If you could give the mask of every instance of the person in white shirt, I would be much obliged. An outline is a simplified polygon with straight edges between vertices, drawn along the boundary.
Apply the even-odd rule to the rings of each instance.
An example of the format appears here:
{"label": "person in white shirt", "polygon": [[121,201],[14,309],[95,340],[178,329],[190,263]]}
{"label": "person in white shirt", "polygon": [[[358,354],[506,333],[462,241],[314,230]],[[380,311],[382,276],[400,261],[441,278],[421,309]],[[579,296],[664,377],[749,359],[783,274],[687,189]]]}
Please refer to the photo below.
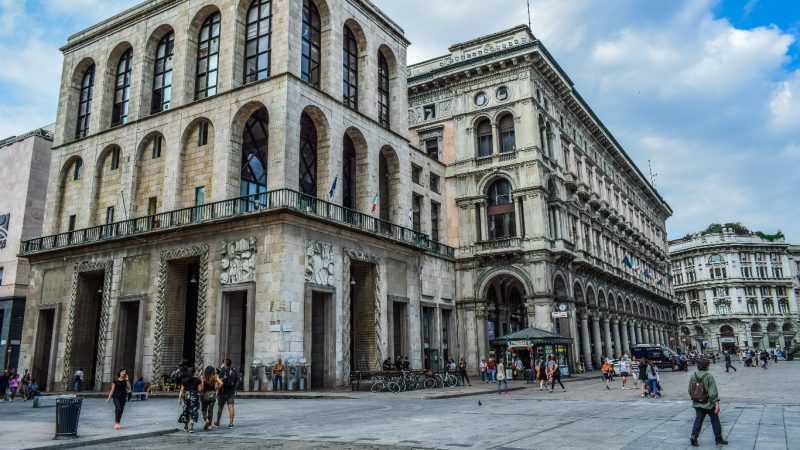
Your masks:
{"label": "person in white shirt", "polygon": [[630,375],[631,363],[627,354],[620,360],[620,375],[622,379],[622,390],[625,390],[627,382],[627,379]]}

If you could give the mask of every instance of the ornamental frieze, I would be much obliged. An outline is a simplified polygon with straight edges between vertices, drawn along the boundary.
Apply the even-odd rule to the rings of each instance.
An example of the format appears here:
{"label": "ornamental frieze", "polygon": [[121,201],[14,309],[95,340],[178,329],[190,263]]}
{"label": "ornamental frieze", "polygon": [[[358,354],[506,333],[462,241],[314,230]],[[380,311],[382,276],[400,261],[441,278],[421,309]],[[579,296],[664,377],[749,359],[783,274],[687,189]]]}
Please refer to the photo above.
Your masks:
{"label": "ornamental frieze", "polygon": [[250,237],[232,241],[223,241],[221,252],[221,263],[220,283],[224,285],[251,282],[255,282],[256,272],[255,268],[256,258],[256,237]]}
{"label": "ornamental frieze", "polygon": [[311,283],[322,286],[331,286],[333,283],[335,270],[334,251],[332,244],[320,241],[316,241],[308,240],[306,250],[306,257],[305,280]]}

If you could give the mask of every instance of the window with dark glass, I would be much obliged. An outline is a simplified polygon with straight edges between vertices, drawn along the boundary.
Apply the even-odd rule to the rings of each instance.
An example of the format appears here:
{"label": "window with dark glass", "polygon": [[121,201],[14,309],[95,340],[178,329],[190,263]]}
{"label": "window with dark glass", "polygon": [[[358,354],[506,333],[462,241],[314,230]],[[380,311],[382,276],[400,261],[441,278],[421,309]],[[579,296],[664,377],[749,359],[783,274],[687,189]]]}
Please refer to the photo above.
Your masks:
{"label": "window with dark glass", "polygon": [[116,170],[119,168],[120,156],[120,151],[119,147],[114,147],[111,154],[111,170]]}
{"label": "window with dark glass", "polygon": [[153,138],[152,159],[155,159],[160,158],[162,150],[162,145],[163,137],[160,135],[158,135]]}
{"label": "window with dark glass", "polygon": [[354,144],[349,136],[345,134],[343,141],[343,176],[342,180],[343,194],[343,206],[354,210],[356,206],[356,156]]}
{"label": "window with dark glass", "polygon": [[198,146],[203,146],[207,145],[208,141],[209,131],[209,123],[205,121],[199,123],[198,130]]}
{"label": "window with dark glass", "polygon": [[417,194],[412,194],[412,228],[414,231],[421,232],[421,212],[423,197]]}
{"label": "window with dark glass", "polygon": [[343,55],[343,100],[346,107],[358,110],[358,45],[355,36],[348,26],[344,26]]}
{"label": "window with dark glass", "polygon": [[438,137],[424,140],[425,151],[428,156],[434,159],[439,160],[439,147],[438,145],[439,141]]}
{"label": "window with dark glass", "polygon": [[412,163],[411,168],[412,182],[417,183],[415,184],[421,185],[422,174],[423,168]]}
{"label": "window with dark glass", "polygon": [[436,105],[434,104],[431,104],[423,106],[423,116],[424,120],[432,120],[436,118]]}
{"label": "window with dark glass", "polygon": [[82,160],[78,159],[74,161],[73,170],[73,180],[78,180],[81,178],[82,172],[82,164],[83,166]]}
{"label": "window with dark glass", "polygon": [[201,99],[216,95],[217,91],[219,58],[220,40],[221,16],[218,11],[208,17],[204,22],[199,32],[196,70],[195,99]]}
{"label": "window with dark glass", "polygon": [[514,120],[512,114],[505,114],[500,121],[499,125],[500,141],[500,153],[506,153],[515,151],[516,147],[515,140]]}
{"label": "window with dark glass", "polygon": [[76,130],[76,138],[83,138],[88,134],[89,128],[89,124],[91,113],[91,108],[93,93],[95,70],[95,66],[93,65],[86,69],[82,78],[79,97],[78,114]]}
{"label": "window with dark glass", "polygon": [[169,32],[160,40],[156,50],[152,97],[151,106],[151,113],[157,113],[169,109],[171,102],[174,48],[174,32]]}
{"label": "window with dark glass", "polygon": [[490,121],[485,118],[480,120],[477,126],[477,135],[478,157],[484,157],[492,155],[493,151],[493,142],[492,127]]}
{"label": "window with dark glass", "polygon": [[128,123],[128,118],[130,94],[132,67],[132,49],[128,49],[121,57],[118,63],[116,71],[114,101],[112,109],[112,117],[111,126]]}
{"label": "window with dark glass", "polygon": [[515,225],[514,206],[511,191],[511,184],[506,180],[502,179],[494,182],[488,189],[488,204],[487,208],[488,224],[488,236],[490,240],[502,239],[515,236]]}
{"label": "window with dark glass", "polygon": [[245,83],[266,79],[270,76],[271,37],[272,32],[271,25],[271,0],[254,0],[248,10],[246,28],[245,67],[244,79]]}
{"label": "window with dark glass", "polygon": [[302,113],[301,120],[300,153],[299,175],[300,187],[301,193],[312,196],[317,196],[317,130],[311,118],[306,113]]}
{"label": "window with dark glass", "polygon": [[205,204],[205,188],[204,186],[200,186],[195,188],[195,200],[194,204],[195,206],[199,206]]}
{"label": "window with dark glass", "polygon": [[440,177],[434,173],[430,173],[430,190],[436,193],[440,193]]}
{"label": "window with dark glass", "polygon": [[390,90],[389,69],[388,64],[383,54],[379,52],[378,57],[378,90],[379,122],[384,128],[389,128],[390,124]]}
{"label": "window with dark glass", "polygon": [[431,239],[435,242],[439,242],[439,230],[440,210],[441,208],[439,203],[431,201]]}
{"label": "window with dark glass", "polygon": [[148,200],[147,214],[150,216],[155,215],[157,212],[158,201],[157,197],[153,196],[155,197],[149,197]]}
{"label": "window with dark glass", "polygon": [[240,196],[247,196],[267,192],[267,186],[268,126],[266,109],[259,109],[248,119],[243,132],[240,177]]}
{"label": "window with dark glass", "polygon": [[68,231],[74,231],[76,227],[76,215],[72,214],[74,215],[70,215],[68,219]]}
{"label": "window with dark glass", "polygon": [[105,223],[108,224],[112,224],[114,221],[114,208],[113,206],[109,206],[106,210],[106,218]]}
{"label": "window with dark glass", "polygon": [[304,81],[316,87],[320,87],[321,55],[321,23],[319,11],[311,0],[303,0],[303,7],[302,53],[301,58],[301,76]]}

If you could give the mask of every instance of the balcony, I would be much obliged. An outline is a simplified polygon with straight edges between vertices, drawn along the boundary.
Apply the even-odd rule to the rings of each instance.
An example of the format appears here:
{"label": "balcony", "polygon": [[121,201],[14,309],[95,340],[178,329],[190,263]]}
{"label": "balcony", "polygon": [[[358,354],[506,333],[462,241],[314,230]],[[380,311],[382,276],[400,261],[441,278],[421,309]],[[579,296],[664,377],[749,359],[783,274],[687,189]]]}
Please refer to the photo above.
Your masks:
{"label": "balcony", "polygon": [[522,251],[522,239],[519,237],[511,237],[509,238],[476,242],[475,246],[476,248],[476,254],[481,255],[503,253]]}
{"label": "balcony", "polygon": [[300,215],[341,225],[362,232],[416,248],[443,257],[454,258],[454,248],[431,240],[427,235],[329,202],[288,189],[279,189],[270,192],[243,197],[145,216],[104,225],[22,241],[21,254],[27,256],[63,249],[104,242],[116,241],[146,234],[176,230],[243,217],[249,217],[277,211],[289,211]]}

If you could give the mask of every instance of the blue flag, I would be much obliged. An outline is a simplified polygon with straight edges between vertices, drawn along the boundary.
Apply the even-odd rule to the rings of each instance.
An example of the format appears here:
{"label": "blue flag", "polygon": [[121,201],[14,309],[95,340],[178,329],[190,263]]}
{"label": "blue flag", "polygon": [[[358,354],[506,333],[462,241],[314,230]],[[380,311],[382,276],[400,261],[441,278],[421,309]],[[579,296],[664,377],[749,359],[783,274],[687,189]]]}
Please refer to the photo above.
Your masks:
{"label": "blue flag", "polygon": [[332,200],[335,194],[336,189],[338,180],[338,175],[337,175],[334,180],[329,191],[329,199]]}
{"label": "blue flag", "polygon": [[625,267],[629,268],[629,269],[633,267],[631,262],[628,256],[626,255],[625,255],[622,262]]}

